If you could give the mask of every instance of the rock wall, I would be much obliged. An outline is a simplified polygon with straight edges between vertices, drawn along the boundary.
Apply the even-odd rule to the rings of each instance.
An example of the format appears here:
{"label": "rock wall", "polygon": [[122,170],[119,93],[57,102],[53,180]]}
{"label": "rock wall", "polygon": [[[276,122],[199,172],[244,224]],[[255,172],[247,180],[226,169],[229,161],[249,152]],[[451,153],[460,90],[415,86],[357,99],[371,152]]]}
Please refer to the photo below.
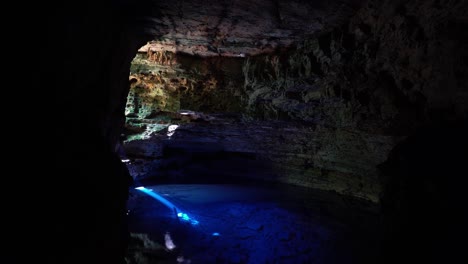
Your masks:
{"label": "rock wall", "polygon": [[[258,150],[267,158],[274,160],[278,170],[284,172],[283,181],[291,183],[335,191],[378,201],[381,189],[377,166],[386,160],[393,147],[419,127],[436,122],[459,120],[467,117],[466,60],[466,32],[462,30],[465,24],[462,2],[445,3],[413,1],[407,2],[370,1],[345,23],[300,42],[293,46],[277,49],[267,54],[241,58],[219,56],[206,58],[154,51],[151,45],[157,45],[157,41],[140,48],[141,53],[132,63],[133,84],[127,106],[127,115],[132,112],[142,118],[158,111],[176,111],[182,109],[209,112],[239,112],[249,119],[295,121],[309,126],[308,133],[292,133],[288,137],[298,137],[287,144],[290,149],[286,150],[278,143]],[[139,113],[134,111],[139,106]]]}
{"label": "rock wall", "polygon": [[235,1],[227,0],[202,0],[178,1],[140,0],[140,6],[148,11],[157,10],[148,18],[146,30],[155,36],[156,41],[149,43],[143,47],[144,53],[148,48],[155,52],[168,51],[203,57],[221,56],[226,57],[244,57],[270,53],[278,48],[290,46],[303,38],[333,27],[352,15],[355,10],[366,0],[316,0],[312,1],[294,0],[260,0],[254,1],[239,0]]}
{"label": "rock wall", "polygon": [[135,127],[140,127],[163,112],[177,111],[182,108],[208,113],[231,112],[242,113],[245,120],[252,124],[257,120],[289,121],[302,124],[287,132],[269,131],[267,135],[263,129],[255,128],[257,139],[252,150],[275,165],[276,172],[274,178],[281,182],[335,191],[346,194],[377,201],[380,188],[377,178],[377,165],[385,160],[386,156],[394,144],[395,138],[384,134],[375,134],[357,130],[352,117],[352,107],[341,97],[330,95],[323,83],[325,74],[319,61],[314,52],[320,51],[318,41],[314,39],[306,41],[295,49],[280,50],[272,54],[245,58],[230,58],[226,57],[204,58],[191,57],[169,53],[159,55],[152,52],[147,54],[139,54],[132,62],[131,88],[128,98],[126,112],[128,125]]}
{"label": "rock wall", "polygon": [[466,3],[461,1],[380,1],[370,1],[367,6],[361,9],[344,28],[337,29],[319,38],[320,50],[315,51],[327,72],[324,85],[331,95],[340,96],[353,106],[357,128],[367,131],[374,131],[377,126],[383,133],[408,135],[417,127],[427,123],[437,122],[443,120],[454,120],[466,118],[468,109],[465,103],[468,99],[468,92],[466,88],[466,58],[468,53],[464,47],[467,45],[466,19],[468,11]]}
{"label": "rock wall", "polygon": [[63,5],[59,3],[51,9],[44,8],[41,19],[48,21],[38,45],[40,56],[41,74],[39,82],[41,88],[54,94],[49,99],[57,110],[54,122],[53,137],[48,141],[53,162],[47,166],[47,173],[40,181],[47,184],[40,185],[40,196],[51,198],[40,204],[44,213],[39,217],[45,221],[33,223],[34,228],[44,230],[42,236],[37,236],[39,243],[34,246],[42,251],[36,257],[47,263],[123,263],[127,245],[126,220],[126,205],[132,178],[115,150],[125,119],[124,113],[125,99],[129,89],[128,80],[130,63],[140,46],[146,42],[148,35],[135,29],[136,24],[127,14],[123,2],[118,3],[109,1],[101,2],[82,1]]}
{"label": "rock wall", "polygon": [[[447,122],[461,122],[467,118],[468,92],[466,79],[468,69],[466,65],[467,51],[467,31],[461,29],[466,27],[467,7],[463,1],[451,1],[442,3],[438,1],[370,1],[362,8],[348,22],[339,27],[303,42],[292,49],[274,54],[247,58],[243,65],[244,82],[242,92],[246,113],[257,118],[301,121],[310,124],[314,131],[310,135],[310,142],[319,142],[297,154],[305,154],[311,157],[308,163],[316,170],[323,170],[341,175],[334,184],[353,186],[351,194],[358,195],[363,192],[367,198],[377,201],[380,191],[377,165],[385,161],[391,150],[399,142],[422,126]],[[320,173],[310,172],[310,179],[323,178]]]}
{"label": "rock wall", "polygon": [[171,52],[153,52],[149,49],[147,53],[140,53],[132,60],[130,76],[131,87],[127,99],[125,114],[129,117],[147,118],[153,116],[159,112],[176,112],[182,109],[187,109],[208,112],[242,112],[242,106],[238,87],[242,80],[241,70],[242,64],[242,59],[225,57],[221,58],[217,57],[207,58],[196,57],[182,54],[175,54]]}
{"label": "rock wall", "polygon": [[[375,181],[377,189],[367,188],[366,194],[378,194],[374,198],[381,203],[385,226],[383,263],[394,263],[404,259],[411,261],[433,263],[456,261],[464,252],[454,240],[455,233],[467,231],[464,225],[466,211],[461,201],[462,191],[459,187],[465,185],[466,177],[462,176],[465,170],[467,144],[466,135],[468,120],[467,55],[468,33],[467,29],[468,7],[466,1],[370,1],[345,24],[306,42],[292,51],[293,62],[285,62],[290,69],[293,64],[299,65],[303,75],[288,81],[285,77],[277,78],[278,59],[250,63],[257,69],[270,69],[263,78],[251,73],[246,87],[251,111],[267,118],[307,120],[318,125],[313,140],[317,140],[322,148],[317,150],[315,155],[322,163],[316,162],[316,167],[324,166],[334,172],[349,172],[344,179],[334,182],[355,182],[360,177],[364,177],[364,187]],[[298,80],[300,85],[284,85]],[[295,86],[310,86],[303,90]]]}

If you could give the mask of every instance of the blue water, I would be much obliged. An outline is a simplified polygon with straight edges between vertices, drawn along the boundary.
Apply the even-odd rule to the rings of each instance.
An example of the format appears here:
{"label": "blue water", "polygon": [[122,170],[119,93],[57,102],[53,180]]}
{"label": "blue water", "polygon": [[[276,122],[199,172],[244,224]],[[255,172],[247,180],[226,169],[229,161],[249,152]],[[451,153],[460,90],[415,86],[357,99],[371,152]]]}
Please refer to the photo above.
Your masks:
{"label": "blue water", "polygon": [[[373,239],[376,234],[375,217],[366,215],[366,211],[353,209],[338,196],[324,197],[299,189],[282,189],[227,185],[153,185],[136,189],[145,194],[133,196],[131,203],[130,232],[150,234],[150,239],[163,245],[165,234],[169,232],[175,246],[170,252],[191,261],[191,264],[222,263],[284,263],[299,264],[303,263],[326,264],[369,263],[362,259],[363,254],[369,255],[376,243]],[[145,199],[146,195],[155,199]]]}

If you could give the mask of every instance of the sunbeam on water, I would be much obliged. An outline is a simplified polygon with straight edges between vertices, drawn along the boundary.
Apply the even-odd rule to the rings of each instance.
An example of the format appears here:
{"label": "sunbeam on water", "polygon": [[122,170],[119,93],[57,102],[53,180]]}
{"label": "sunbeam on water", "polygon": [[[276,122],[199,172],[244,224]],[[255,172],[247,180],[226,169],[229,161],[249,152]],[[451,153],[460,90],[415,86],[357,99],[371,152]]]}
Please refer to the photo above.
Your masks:
{"label": "sunbeam on water", "polygon": [[148,189],[142,186],[134,188],[154,198],[159,201],[171,210],[176,212],[177,217],[181,220],[184,221],[188,222],[193,225],[198,225],[199,223],[200,222],[190,217],[187,213],[183,213],[182,210],[181,210],[172,203],[157,193],[150,189]]}
{"label": "sunbeam on water", "polygon": [[179,213],[181,212],[177,213],[177,216],[182,220],[189,222],[193,225],[197,225],[199,223],[198,221],[191,218],[185,213]]}

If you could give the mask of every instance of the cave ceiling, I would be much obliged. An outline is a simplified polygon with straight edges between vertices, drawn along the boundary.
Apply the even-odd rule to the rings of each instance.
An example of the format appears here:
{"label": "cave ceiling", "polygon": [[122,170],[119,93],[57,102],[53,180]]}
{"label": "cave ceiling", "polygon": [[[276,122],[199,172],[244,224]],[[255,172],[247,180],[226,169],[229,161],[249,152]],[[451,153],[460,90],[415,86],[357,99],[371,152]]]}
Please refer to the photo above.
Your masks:
{"label": "cave ceiling", "polygon": [[148,0],[138,5],[136,18],[140,24],[139,28],[152,37],[148,44],[142,47],[139,51],[170,51],[204,57],[215,56],[242,57],[268,53],[281,48],[288,47],[306,38],[331,29],[338,24],[343,23],[363,1],[355,0],[346,0],[342,1],[334,0],[329,1],[319,0],[259,0],[255,1],[239,0],[208,0],[168,1]]}

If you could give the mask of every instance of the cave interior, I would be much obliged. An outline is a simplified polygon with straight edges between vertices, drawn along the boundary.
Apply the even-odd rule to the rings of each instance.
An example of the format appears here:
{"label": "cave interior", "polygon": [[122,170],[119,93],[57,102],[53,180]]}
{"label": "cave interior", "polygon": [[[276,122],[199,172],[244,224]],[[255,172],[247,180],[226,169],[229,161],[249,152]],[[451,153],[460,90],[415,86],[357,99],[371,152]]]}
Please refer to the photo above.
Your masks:
{"label": "cave interior", "polygon": [[455,263],[466,258],[464,245],[467,217],[464,190],[467,182],[468,52],[468,3],[462,0],[330,0],[260,0],[256,1],[234,0],[108,0],[103,2],[81,1],[58,4],[47,10],[47,31],[43,36],[41,51],[43,89],[52,90],[55,110],[53,124],[54,172],[59,175],[50,186],[53,195],[46,235],[52,241],[42,253],[45,263],[109,263],[114,264],[183,263]]}

